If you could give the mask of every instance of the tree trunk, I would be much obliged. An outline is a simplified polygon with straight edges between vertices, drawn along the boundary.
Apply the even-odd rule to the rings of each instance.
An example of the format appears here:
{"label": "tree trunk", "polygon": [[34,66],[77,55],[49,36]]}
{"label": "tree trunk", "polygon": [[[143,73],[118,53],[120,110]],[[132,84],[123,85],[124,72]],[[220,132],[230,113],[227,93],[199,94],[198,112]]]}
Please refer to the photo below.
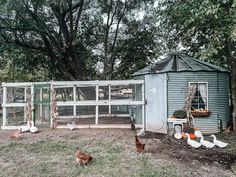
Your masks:
{"label": "tree trunk", "polygon": [[234,59],[232,62],[231,77],[231,84],[232,102],[233,110],[232,115],[233,125],[233,129],[235,132],[236,128],[236,62]]}

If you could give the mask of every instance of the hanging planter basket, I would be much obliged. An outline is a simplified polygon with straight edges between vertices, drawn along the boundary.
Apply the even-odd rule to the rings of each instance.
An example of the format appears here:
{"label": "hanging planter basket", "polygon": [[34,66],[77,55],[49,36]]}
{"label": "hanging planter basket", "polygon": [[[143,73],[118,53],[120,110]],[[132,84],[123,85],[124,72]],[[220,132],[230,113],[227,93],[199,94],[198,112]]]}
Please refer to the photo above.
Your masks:
{"label": "hanging planter basket", "polygon": [[209,117],[211,115],[211,111],[191,111],[192,116],[195,117]]}

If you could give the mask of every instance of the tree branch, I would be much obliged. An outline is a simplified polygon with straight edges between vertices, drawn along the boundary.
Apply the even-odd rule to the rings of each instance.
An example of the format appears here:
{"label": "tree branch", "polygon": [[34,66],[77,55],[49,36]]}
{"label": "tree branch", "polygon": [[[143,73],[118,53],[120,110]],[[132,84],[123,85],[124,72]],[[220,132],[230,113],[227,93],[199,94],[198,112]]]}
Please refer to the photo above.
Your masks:
{"label": "tree branch", "polygon": [[62,13],[62,16],[66,16],[70,11],[70,9],[73,13],[76,9],[77,10],[78,7],[83,6],[84,0],[81,0],[81,1],[77,3],[73,6],[72,5],[71,9],[69,8]]}
{"label": "tree branch", "polygon": [[72,0],[68,0],[69,12],[68,11],[69,15],[69,19],[70,33],[70,39],[69,44],[70,46],[73,40],[73,35],[74,37],[73,32],[73,17],[72,4]]}
{"label": "tree branch", "polygon": [[60,9],[57,7],[51,4],[51,6],[50,4],[52,10],[56,17],[59,24],[60,31],[61,31],[65,40],[65,44],[68,46],[70,40],[70,36],[68,28],[66,22],[64,18],[65,17],[64,15],[60,13]]}
{"label": "tree branch", "polygon": [[112,46],[111,51],[111,57],[110,61],[111,59],[110,63],[111,61],[110,73],[112,74],[113,72],[115,60],[114,55],[115,57],[115,55],[114,51],[117,39],[119,27],[119,25],[121,21],[124,16],[126,9],[126,5],[127,1],[125,1],[125,5],[121,15],[119,19],[118,20],[116,28],[115,35]]}
{"label": "tree branch", "polygon": [[78,31],[78,24],[81,17],[83,6],[84,0],[81,0],[81,4],[79,9],[77,15],[75,23],[75,27],[74,32],[75,36],[73,36],[74,40],[76,37],[76,35]]}
{"label": "tree branch", "polygon": [[18,39],[13,40],[6,37],[6,35],[3,35],[1,32],[1,36],[6,43],[13,44],[17,45],[17,46],[29,49],[37,50],[43,52],[45,51],[45,48],[41,46],[37,46],[31,43],[29,43],[23,42]]}
{"label": "tree branch", "polygon": [[[53,53],[53,48],[51,46],[50,42],[45,35],[42,34],[42,37],[46,47],[46,51],[48,55],[51,59],[52,60],[53,60],[52,64],[56,67],[61,74],[61,75],[65,75],[66,71],[65,73],[66,69],[68,72],[68,68],[66,67],[63,66],[65,65],[59,65],[59,68],[58,65],[55,64],[58,63],[58,58],[54,52]],[[68,61],[64,62],[67,63],[67,62]]]}
{"label": "tree branch", "polygon": [[28,31],[37,31],[33,28],[23,27],[19,27],[5,26],[0,26],[0,30],[4,30],[19,31],[25,31],[23,32]]}

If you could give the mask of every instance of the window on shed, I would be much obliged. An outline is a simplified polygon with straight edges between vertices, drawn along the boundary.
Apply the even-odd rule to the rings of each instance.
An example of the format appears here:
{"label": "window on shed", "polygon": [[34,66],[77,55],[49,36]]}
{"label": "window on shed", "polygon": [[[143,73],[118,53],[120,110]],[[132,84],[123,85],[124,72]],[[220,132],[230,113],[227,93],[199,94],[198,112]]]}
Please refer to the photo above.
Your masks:
{"label": "window on shed", "polygon": [[190,83],[189,85],[190,87],[194,85],[196,86],[196,89],[193,100],[192,101],[192,105],[191,109],[194,110],[207,110],[208,108],[208,90],[207,83]]}

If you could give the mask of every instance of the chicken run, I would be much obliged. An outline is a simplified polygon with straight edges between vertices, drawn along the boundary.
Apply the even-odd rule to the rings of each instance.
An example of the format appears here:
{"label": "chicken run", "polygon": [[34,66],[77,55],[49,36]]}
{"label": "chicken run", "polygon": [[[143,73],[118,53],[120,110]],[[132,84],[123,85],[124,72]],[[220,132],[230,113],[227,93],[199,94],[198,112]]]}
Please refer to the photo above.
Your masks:
{"label": "chicken run", "polygon": [[[63,128],[68,128],[68,125],[72,123],[77,127],[81,126],[86,127],[110,127],[128,127],[131,120],[132,111],[131,107],[138,107],[138,109],[142,111],[142,114],[139,121],[136,120],[136,126],[142,126],[144,117],[144,97],[143,93],[144,85],[144,81],[140,80],[127,80],[123,81],[57,81],[34,83],[2,83],[3,91],[2,118],[2,129],[15,129],[27,126],[27,122],[33,122],[34,126],[38,127]],[[133,92],[138,92],[143,94],[137,96],[133,95]]]}

